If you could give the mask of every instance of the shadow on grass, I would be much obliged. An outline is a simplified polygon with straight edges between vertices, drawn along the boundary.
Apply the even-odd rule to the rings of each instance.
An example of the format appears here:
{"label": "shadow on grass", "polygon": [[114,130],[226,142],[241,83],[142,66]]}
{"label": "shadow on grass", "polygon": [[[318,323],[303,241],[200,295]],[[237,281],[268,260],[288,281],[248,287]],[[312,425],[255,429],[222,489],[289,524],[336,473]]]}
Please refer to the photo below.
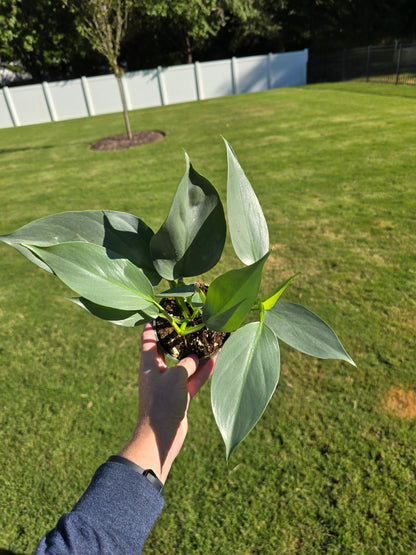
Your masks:
{"label": "shadow on grass", "polygon": [[0,548],[0,555],[23,555],[23,554],[12,551],[5,549]]}
{"label": "shadow on grass", "polygon": [[[0,149],[0,155],[3,154],[13,153],[18,152],[22,152],[34,150],[41,150],[55,148],[51,145],[46,145],[42,146],[27,147],[15,148],[4,148]],[[0,550],[0,555],[1,555],[2,552]]]}

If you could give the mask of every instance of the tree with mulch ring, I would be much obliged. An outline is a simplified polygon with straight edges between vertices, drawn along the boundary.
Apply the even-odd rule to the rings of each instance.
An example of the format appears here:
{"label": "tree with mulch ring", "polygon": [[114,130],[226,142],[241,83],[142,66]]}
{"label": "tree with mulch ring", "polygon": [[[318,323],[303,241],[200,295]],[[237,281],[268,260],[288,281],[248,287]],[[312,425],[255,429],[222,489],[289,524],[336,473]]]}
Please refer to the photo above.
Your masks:
{"label": "tree with mulch ring", "polygon": [[89,147],[90,150],[107,151],[111,151],[127,149],[155,142],[163,139],[165,135],[163,132],[149,130],[147,131],[139,131],[133,132],[131,138],[125,133],[113,135],[103,138],[93,143]]}

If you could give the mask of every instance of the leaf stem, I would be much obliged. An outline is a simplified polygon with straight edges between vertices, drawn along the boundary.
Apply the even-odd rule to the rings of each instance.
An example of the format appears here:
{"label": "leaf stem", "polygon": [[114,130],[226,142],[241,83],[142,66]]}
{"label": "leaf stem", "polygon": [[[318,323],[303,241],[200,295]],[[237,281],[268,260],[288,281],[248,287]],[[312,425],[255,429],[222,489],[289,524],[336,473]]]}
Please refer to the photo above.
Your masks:
{"label": "leaf stem", "polygon": [[204,325],[206,324],[203,323],[187,328],[185,331],[181,332],[181,335],[187,335],[198,331],[204,327],[206,326]]}
{"label": "leaf stem", "polygon": [[191,316],[191,314],[187,306],[185,301],[180,297],[178,297],[177,296],[176,301],[181,310],[184,317],[188,319],[192,319]]}
{"label": "leaf stem", "polygon": [[263,302],[260,301],[258,302],[260,322],[263,323],[264,319],[265,312],[265,308]]}

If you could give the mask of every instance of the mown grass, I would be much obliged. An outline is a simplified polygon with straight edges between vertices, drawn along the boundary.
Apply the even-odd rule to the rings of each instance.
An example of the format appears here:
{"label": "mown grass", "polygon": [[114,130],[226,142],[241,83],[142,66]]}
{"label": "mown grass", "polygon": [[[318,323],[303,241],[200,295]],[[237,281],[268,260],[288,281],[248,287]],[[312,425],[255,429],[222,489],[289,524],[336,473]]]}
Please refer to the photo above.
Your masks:
{"label": "mown grass", "polygon": [[[166,506],[145,547],[144,553],[246,554],[251,553],[411,553],[416,545],[416,433],[412,410],[391,401],[400,397],[416,403],[414,348],[416,282],[415,277],[416,89],[356,83],[288,89],[132,112],[133,129],[162,129],[167,135],[163,141],[135,149],[108,153],[88,151],[89,142],[122,130],[122,117],[115,115],[0,131],[0,186],[1,212],[0,233],[7,233],[36,218],[59,211],[107,208],[131,212],[143,218],[155,231],[163,220],[184,169],[182,148],[188,152],[196,168],[225,193],[225,154],[220,134],[229,139],[258,194],[269,223],[273,254],[266,267],[264,290],[296,272],[301,272],[285,294],[285,299],[300,302],[328,320],[358,365],[312,359],[282,346],[281,383],[259,424],[226,464],[223,445],[210,411],[209,386],[191,404],[189,436],[166,484]],[[139,331],[120,329],[88,316],[65,300],[69,292],[55,278],[37,269],[8,246],[0,244],[0,355],[1,399],[0,548],[31,554],[39,537],[70,509],[87,485],[96,467],[130,438],[136,415],[136,370],[139,353]],[[228,245],[219,270],[239,266]]]}

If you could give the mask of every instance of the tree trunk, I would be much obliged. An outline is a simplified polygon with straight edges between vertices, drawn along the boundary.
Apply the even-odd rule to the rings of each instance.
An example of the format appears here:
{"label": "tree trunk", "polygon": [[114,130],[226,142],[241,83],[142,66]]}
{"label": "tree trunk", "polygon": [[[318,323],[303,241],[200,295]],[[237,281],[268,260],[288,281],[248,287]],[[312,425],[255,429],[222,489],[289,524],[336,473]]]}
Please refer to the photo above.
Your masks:
{"label": "tree trunk", "polygon": [[118,71],[115,75],[117,80],[118,85],[122,104],[125,123],[127,135],[129,140],[131,141],[133,137],[132,138],[132,134],[128,115],[127,105],[121,80],[121,77],[119,72]]}
{"label": "tree trunk", "polygon": [[187,64],[192,64],[193,62],[193,54],[191,40],[190,42],[189,36],[186,36],[185,43],[186,41]]}

